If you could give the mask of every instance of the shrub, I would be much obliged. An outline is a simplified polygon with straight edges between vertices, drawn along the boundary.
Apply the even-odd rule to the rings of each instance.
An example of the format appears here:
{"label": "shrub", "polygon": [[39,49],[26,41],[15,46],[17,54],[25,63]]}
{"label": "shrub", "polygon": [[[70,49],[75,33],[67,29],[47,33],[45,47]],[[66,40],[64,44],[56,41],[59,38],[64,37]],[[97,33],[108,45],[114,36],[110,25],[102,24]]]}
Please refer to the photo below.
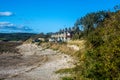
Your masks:
{"label": "shrub", "polygon": [[[120,19],[120,12],[117,12],[113,15],[108,19],[107,19],[102,23],[104,24],[99,25],[99,27],[94,31],[90,33],[87,37],[87,42],[90,46],[91,45],[93,46],[89,48],[88,49],[85,54],[84,52],[84,58],[85,56],[84,61],[83,59],[82,62],[80,58],[80,65],[75,68],[81,71],[80,72],[79,74],[85,78],[95,80],[119,80],[120,78],[120,31],[119,33],[120,29],[120,21],[118,20],[118,16]],[[84,66],[81,68],[83,68],[82,70],[78,68],[82,67],[80,66]],[[79,71],[76,71],[76,73],[79,72]],[[87,46],[88,48],[88,45]]]}

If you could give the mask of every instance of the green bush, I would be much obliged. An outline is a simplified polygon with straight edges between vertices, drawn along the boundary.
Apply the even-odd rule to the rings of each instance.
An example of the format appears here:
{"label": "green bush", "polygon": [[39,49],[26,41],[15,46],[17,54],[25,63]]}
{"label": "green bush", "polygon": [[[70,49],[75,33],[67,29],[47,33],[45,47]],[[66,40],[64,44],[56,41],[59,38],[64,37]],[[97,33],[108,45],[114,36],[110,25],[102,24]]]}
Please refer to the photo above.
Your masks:
{"label": "green bush", "polygon": [[75,68],[74,68],[72,73],[75,73],[72,75],[73,79],[74,80],[120,80],[120,19],[120,13],[119,11],[112,14],[111,14],[109,18],[106,18],[103,22],[98,25],[94,31],[92,31],[85,37],[86,41],[86,51],[83,53],[80,52],[82,51],[78,51],[77,53],[79,61],[79,64],[78,62]]}
{"label": "green bush", "polygon": [[119,16],[120,19],[120,12],[117,12],[113,15],[112,15],[110,19],[106,19],[101,26],[100,24],[99,27],[94,31],[89,34],[87,38],[87,42],[91,45],[93,46],[88,50],[87,50],[85,54],[84,53],[85,57],[84,64],[81,66],[84,66],[84,69],[80,71],[83,73],[79,73],[85,77],[83,78],[86,78],[94,80],[119,80],[120,78],[120,31],[119,33],[120,29],[120,21],[117,20]]}

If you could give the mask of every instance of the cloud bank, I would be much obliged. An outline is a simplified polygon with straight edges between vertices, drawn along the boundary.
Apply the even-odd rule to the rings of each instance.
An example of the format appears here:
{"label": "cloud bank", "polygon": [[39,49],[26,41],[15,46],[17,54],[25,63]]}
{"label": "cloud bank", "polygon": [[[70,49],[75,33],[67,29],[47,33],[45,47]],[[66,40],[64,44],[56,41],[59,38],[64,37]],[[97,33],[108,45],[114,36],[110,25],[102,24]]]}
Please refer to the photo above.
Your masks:
{"label": "cloud bank", "polygon": [[0,12],[0,16],[12,16],[14,14],[11,12],[8,11],[4,12]]}
{"label": "cloud bank", "polygon": [[31,32],[33,30],[28,27],[23,25],[16,25],[12,23],[8,22],[0,22],[0,32],[6,31],[7,32]]}

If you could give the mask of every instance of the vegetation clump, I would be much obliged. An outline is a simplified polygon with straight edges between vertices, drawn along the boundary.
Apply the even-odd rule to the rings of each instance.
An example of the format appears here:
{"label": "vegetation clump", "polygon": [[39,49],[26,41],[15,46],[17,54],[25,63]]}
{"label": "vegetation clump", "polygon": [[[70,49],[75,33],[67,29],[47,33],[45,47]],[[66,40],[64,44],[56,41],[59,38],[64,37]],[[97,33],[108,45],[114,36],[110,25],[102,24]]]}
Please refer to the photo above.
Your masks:
{"label": "vegetation clump", "polygon": [[74,56],[76,56],[77,57],[79,61],[76,65],[76,67],[71,70],[61,70],[64,74],[64,71],[71,71],[71,77],[67,78],[68,77],[64,77],[63,80],[119,80],[120,78],[120,11],[118,10],[119,11],[111,12],[105,12],[107,11],[94,13],[89,14],[82,18],[78,21],[76,22],[78,26],[81,25],[82,25],[84,29],[82,33],[82,39],[84,39],[86,41],[85,44],[86,47],[85,47],[84,51],[81,52],[81,50],[76,52]]}

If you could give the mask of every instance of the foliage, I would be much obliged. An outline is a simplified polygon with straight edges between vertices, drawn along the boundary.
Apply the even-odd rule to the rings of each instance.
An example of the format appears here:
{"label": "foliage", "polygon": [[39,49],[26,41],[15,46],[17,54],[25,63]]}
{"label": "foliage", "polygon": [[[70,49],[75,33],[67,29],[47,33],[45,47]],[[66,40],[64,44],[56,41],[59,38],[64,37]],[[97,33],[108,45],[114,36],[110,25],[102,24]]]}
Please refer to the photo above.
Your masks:
{"label": "foliage", "polygon": [[62,77],[62,80],[75,80],[70,77]]}
{"label": "foliage", "polygon": [[75,22],[75,26],[79,26],[83,28],[83,30],[84,30],[82,35],[80,35],[82,38],[83,34],[84,36],[88,36],[88,35],[91,31],[95,30],[95,29],[97,26],[98,25],[102,22],[104,21],[104,19],[109,17],[109,12],[105,11],[101,11],[97,12],[89,13],[87,15],[79,19]]}
{"label": "foliage", "polygon": [[[96,80],[119,80],[120,78],[120,19],[120,11],[113,13],[109,18],[105,18],[104,22],[103,22],[97,26],[97,28],[93,31],[91,31],[89,35],[86,37],[87,41],[87,48],[89,48],[85,50],[87,50],[84,54],[80,55],[79,60],[80,58],[80,65],[77,65],[75,69],[77,69],[76,73],[77,79],[75,80],[79,80],[80,79],[79,76],[81,76],[85,79]],[[80,57],[85,56],[82,58]]]}
{"label": "foliage", "polygon": [[74,32],[74,34],[72,36],[72,40],[79,40],[83,35],[84,34],[80,31],[78,32]]}
{"label": "foliage", "polygon": [[[95,22],[93,18],[95,18],[96,14],[98,15],[98,13],[91,14],[87,15],[87,20],[85,19],[85,22],[86,25],[92,25],[90,26],[95,28],[90,30],[89,29],[89,28],[84,29],[84,35],[86,32],[86,30],[89,31],[89,35],[88,33],[86,37],[85,35],[84,38],[86,41],[85,46],[86,44],[86,47],[84,51],[81,51],[75,52],[73,56],[76,56],[79,60],[79,61],[76,65],[76,67],[71,70],[68,69],[68,72],[70,71],[72,75],[71,75],[70,79],[69,77],[64,77],[63,80],[119,80],[120,78],[120,11],[115,11],[117,12],[110,12],[106,13],[106,15],[102,21],[100,19],[100,22]],[[62,72],[66,72],[67,70],[59,70]],[[93,24],[97,23],[96,28]],[[90,24],[89,23],[90,19],[91,20],[94,22],[90,22]],[[99,19],[99,15],[97,19],[98,21]],[[86,16],[84,17],[84,18],[86,18]],[[84,20],[84,19],[80,19],[83,20]],[[99,14],[101,14],[100,12]],[[93,16],[95,17],[92,17]]]}
{"label": "foliage", "polygon": [[73,68],[67,68],[65,69],[61,69],[55,72],[56,73],[72,73],[73,72]]}

